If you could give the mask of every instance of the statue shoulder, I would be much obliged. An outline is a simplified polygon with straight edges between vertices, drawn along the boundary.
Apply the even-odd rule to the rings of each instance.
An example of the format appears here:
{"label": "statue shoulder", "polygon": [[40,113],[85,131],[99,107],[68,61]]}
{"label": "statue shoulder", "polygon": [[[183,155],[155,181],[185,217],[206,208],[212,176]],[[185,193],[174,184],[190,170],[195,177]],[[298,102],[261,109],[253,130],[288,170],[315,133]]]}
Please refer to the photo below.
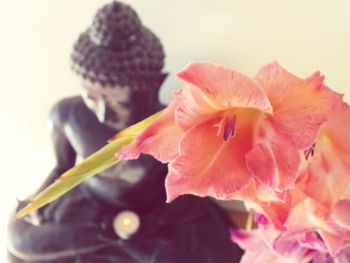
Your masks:
{"label": "statue shoulder", "polygon": [[84,107],[84,103],[81,97],[82,96],[76,96],[72,97],[66,98],[60,100],[54,104],[54,105],[51,109],[49,117],[52,122],[59,125],[66,123],[71,113],[77,108]]}

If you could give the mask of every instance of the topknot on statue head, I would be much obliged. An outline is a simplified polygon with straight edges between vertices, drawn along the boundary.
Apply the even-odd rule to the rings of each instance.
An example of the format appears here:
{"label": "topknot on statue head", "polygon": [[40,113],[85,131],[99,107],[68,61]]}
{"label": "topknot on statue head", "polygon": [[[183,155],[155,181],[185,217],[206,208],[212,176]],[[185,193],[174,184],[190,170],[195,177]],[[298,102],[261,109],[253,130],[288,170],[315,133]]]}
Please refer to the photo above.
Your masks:
{"label": "topknot on statue head", "polygon": [[72,67],[75,72],[82,77],[84,81],[103,87],[128,86],[133,89],[158,89],[168,74],[163,73],[165,54],[161,43],[159,39],[153,32],[143,25],[136,12],[128,5],[115,1],[101,8],[94,17],[92,25],[84,32],[80,36],[74,46],[72,57]]}

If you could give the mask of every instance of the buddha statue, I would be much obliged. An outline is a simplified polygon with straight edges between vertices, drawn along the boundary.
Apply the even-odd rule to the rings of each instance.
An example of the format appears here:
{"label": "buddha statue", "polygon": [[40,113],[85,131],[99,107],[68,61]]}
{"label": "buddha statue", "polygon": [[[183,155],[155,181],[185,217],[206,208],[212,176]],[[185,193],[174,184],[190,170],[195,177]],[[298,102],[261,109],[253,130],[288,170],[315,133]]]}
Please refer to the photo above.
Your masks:
{"label": "buddha statue", "polygon": [[[238,262],[242,252],[230,239],[229,230],[233,225],[228,215],[210,199],[186,195],[178,198],[169,204],[165,203],[164,179],[167,173],[167,167],[149,156],[143,155],[137,160],[123,161],[89,179],[57,200],[21,219],[8,222],[8,260],[12,263],[36,262],[55,263],[71,263],[75,262],[94,263],[120,262],[124,263],[145,262],[163,263],[210,262]],[[81,34],[76,43],[72,55],[72,68],[82,80],[83,86],[82,95],[61,100],[53,107],[50,115],[52,137],[57,164],[45,181],[33,195],[41,191],[57,179],[61,174],[75,165],[79,158],[85,158],[106,144],[107,140],[121,130],[143,119],[165,107],[158,101],[158,91],[167,74],[162,71],[165,57],[161,43],[157,36],[144,26],[135,11],[128,5],[118,2],[113,2],[101,8],[96,15],[91,26]],[[19,202],[16,212],[29,202],[29,198]]]}

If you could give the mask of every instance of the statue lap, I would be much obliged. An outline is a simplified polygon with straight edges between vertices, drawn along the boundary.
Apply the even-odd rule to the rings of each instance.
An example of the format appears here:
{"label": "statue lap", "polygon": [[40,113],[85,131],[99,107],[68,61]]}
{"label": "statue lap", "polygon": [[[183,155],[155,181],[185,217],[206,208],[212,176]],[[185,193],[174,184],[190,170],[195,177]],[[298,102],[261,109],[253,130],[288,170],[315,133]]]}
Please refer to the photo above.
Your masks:
{"label": "statue lap", "polygon": [[[52,263],[91,262],[157,262],[161,263],[190,262],[238,262],[242,252],[230,239],[228,231],[232,225],[228,216],[212,200],[190,196],[184,196],[180,197],[169,204],[161,204],[150,211],[138,214],[141,220],[141,226],[138,232],[128,240],[122,240],[115,233],[112,226],[113,219],[120,210],[116,207],[112,208],[100,206],[95,202],[91,202],[90,198],[84,193],[83,187],[78,187],[77,189],[49,205],[42,212],[44,222],[38,226],[30,225],[23,220],[12,222],[11,231],[21,231],[22,241],[26,242],[24,232],[28,239],[26,244],[22,243],[22,251],[32,255],[32,261],[16,258],[10,251],[9,256],[13,263],[20,262],[48,262]],[[34,261],[40,258],[45,261]]]}

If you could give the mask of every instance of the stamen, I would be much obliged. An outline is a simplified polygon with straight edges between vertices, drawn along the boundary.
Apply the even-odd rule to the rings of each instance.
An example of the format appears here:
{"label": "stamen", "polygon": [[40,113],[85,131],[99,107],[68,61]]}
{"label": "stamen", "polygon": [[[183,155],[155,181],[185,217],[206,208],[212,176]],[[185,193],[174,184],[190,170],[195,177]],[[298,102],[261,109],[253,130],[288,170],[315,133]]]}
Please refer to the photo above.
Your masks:
{"label": "stamen", "polygon": [[313,157],[315,153],[315,149],[316,143],[313,143],[311,147],[308,149],[304,151],[304,155],[306,160],[307,160],[311,157]]}
{"label": "stamen", "polygon": [[222,133],[224,118],[220,121],[220,122],[213,125],[214,128],[217,128],[217,134],[215,135],[220,136],[221,132]]}
{"label": "stamen", "polygon": [[231,117],[225,117],[225,123],[223,137],[225,141],[227,141],[231,135],[233,137],[235,135],[236,121],[236,115],[234,115],[230,118]]}

